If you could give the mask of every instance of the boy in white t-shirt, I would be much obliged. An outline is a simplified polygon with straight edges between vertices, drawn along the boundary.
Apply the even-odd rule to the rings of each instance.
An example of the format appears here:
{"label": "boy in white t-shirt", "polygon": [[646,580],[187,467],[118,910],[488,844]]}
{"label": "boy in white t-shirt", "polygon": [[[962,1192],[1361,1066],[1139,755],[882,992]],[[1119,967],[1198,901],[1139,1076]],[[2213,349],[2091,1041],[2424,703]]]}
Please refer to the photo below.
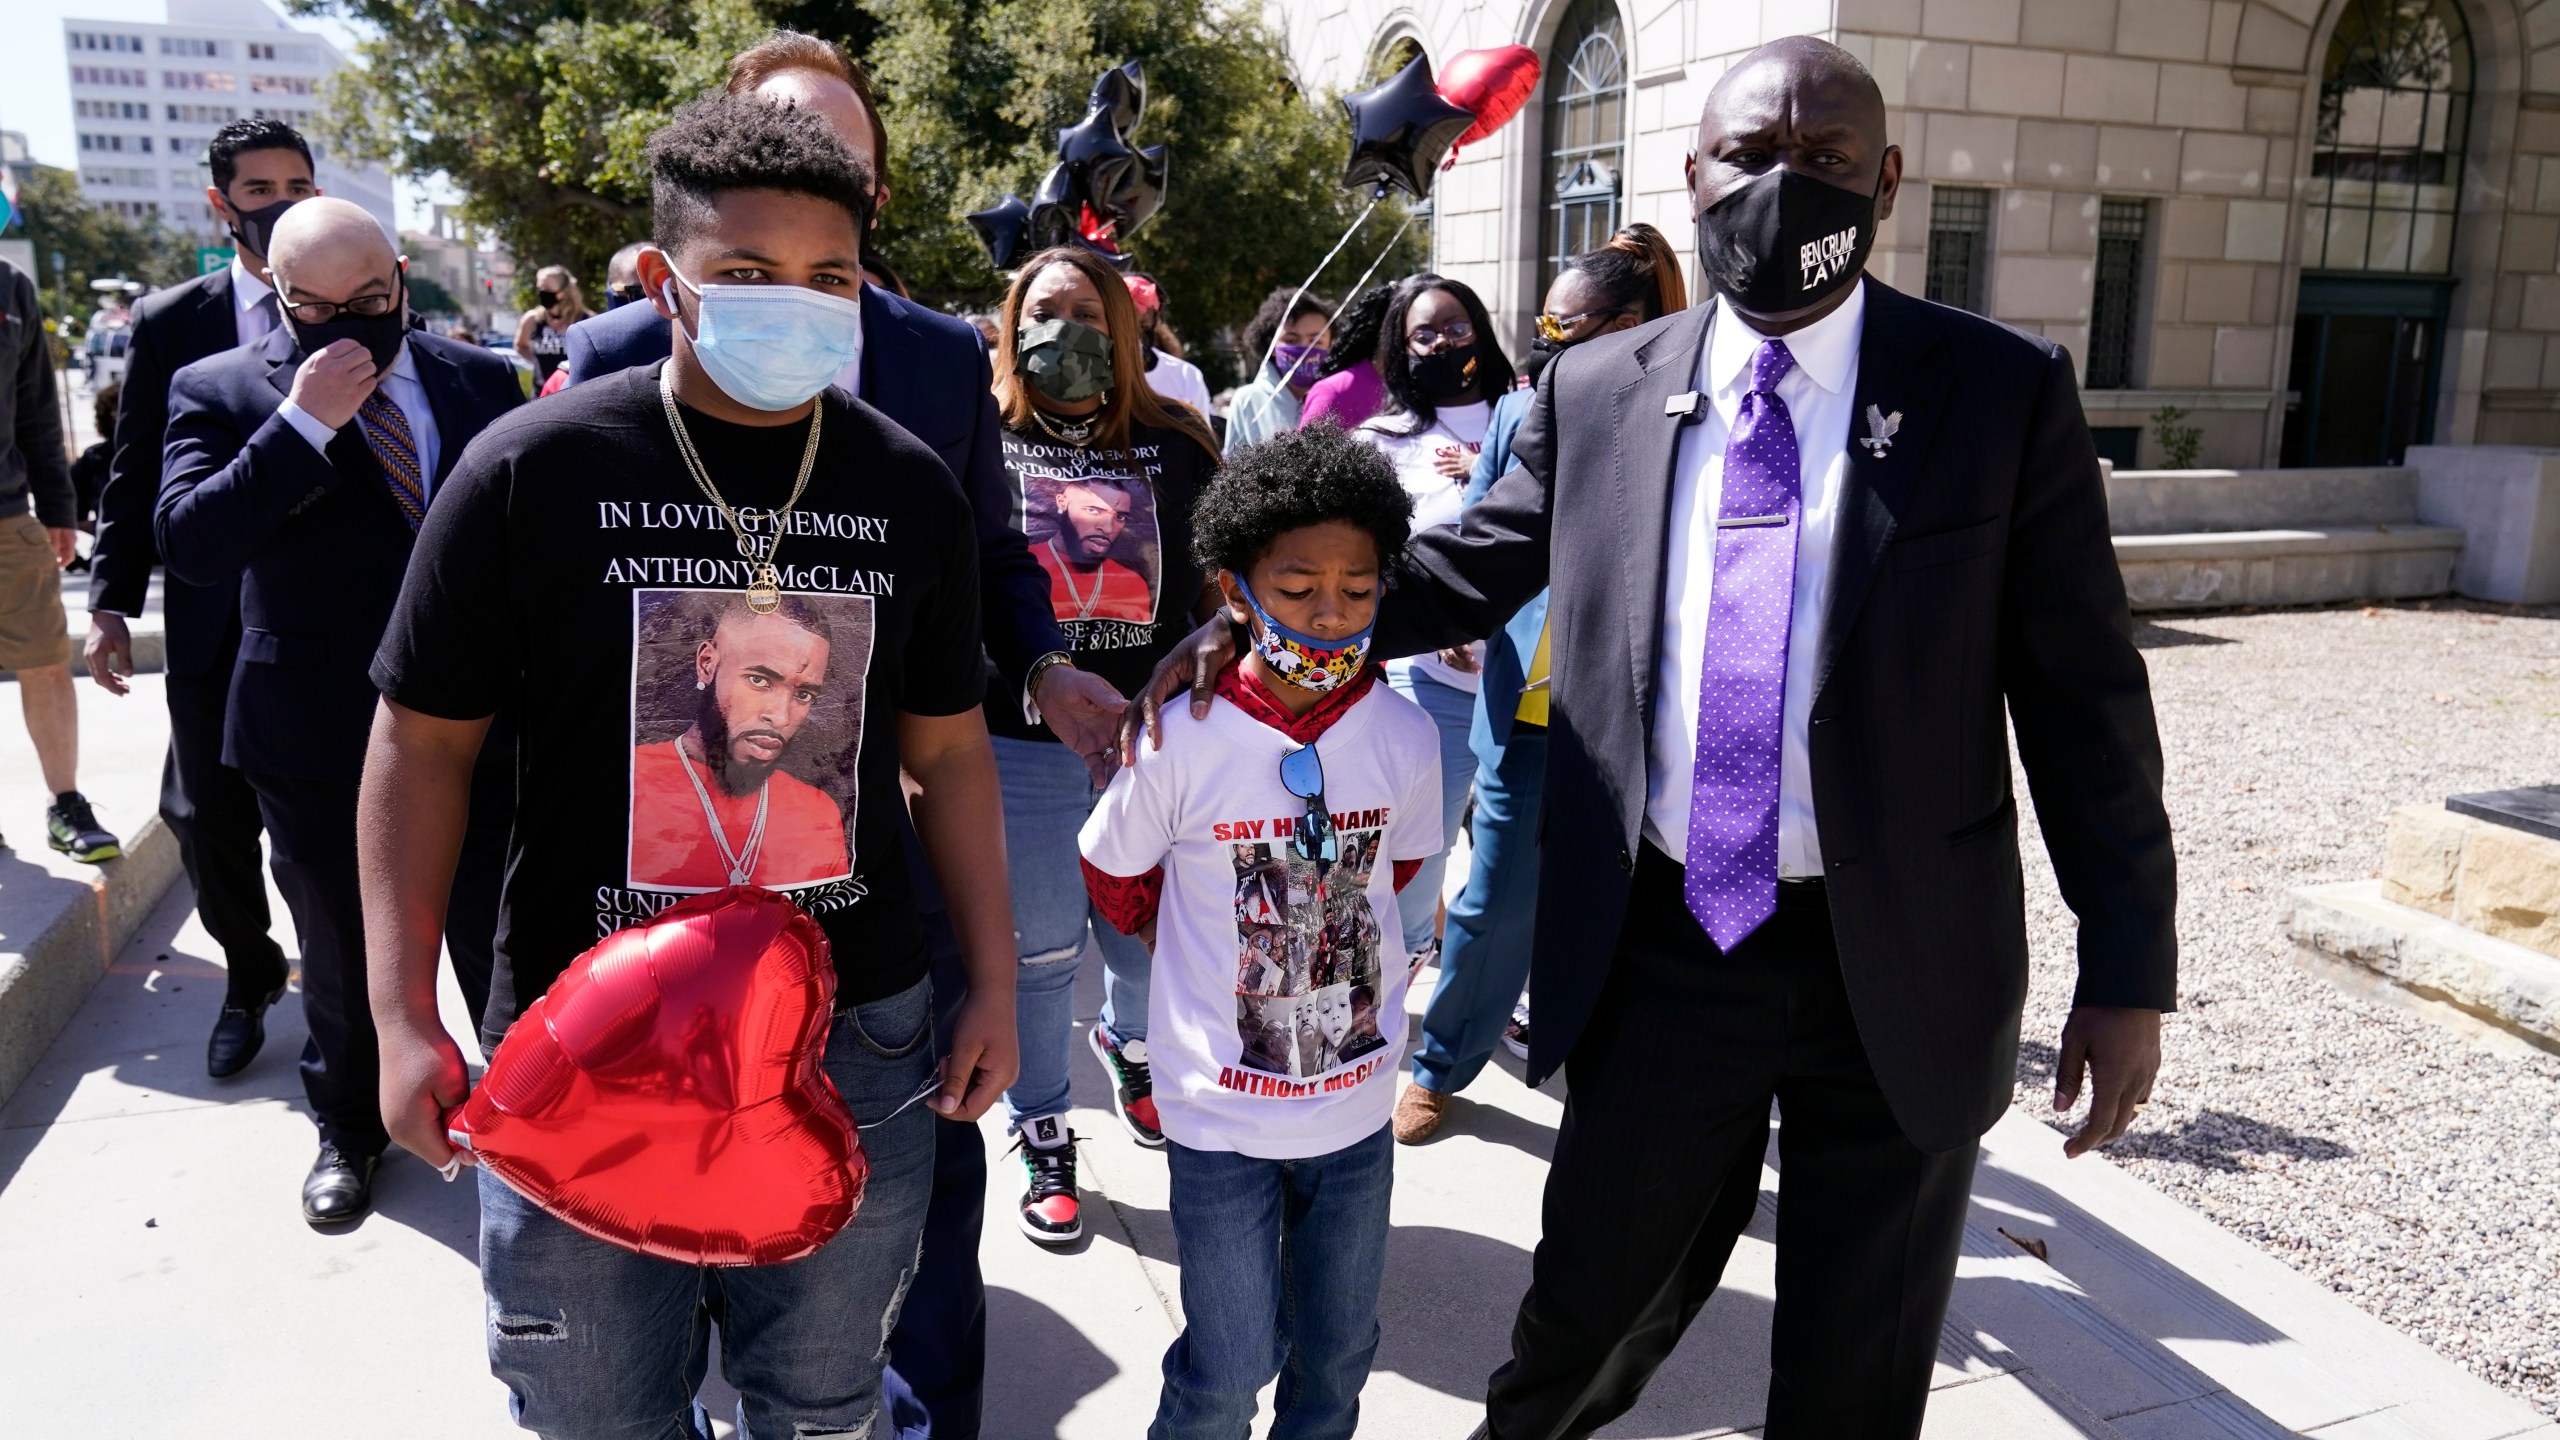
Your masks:
{"label": "boy in white t-shirt", "polygon": [[1234,453],[1194,507],[1194,549],[1253,643],[1217,682],[1218,701],[1204,720],[1168,722],[1161,743],[1115,777],[1080,834],[1089,892],[1116,927],[1155,936],[1149,1034],[1158,1112],[1167,1146],[1187,1326],[1164,1357],[1165,1384],[1148,1440],[1231,1440],[1251,1426],[1259,1388],[1282,1375],[1273,1432],[1302,1440],[1349,1440],[1377,1342],[1393,1147],[1388,1133],[1410,968],[1394,893],[1440,847],[1438,741],[1423,711],[1382,684],[1366,652],[1386,566],[1408,538],[1410,502],[1382,457],[1329,425],[1286,433]]}

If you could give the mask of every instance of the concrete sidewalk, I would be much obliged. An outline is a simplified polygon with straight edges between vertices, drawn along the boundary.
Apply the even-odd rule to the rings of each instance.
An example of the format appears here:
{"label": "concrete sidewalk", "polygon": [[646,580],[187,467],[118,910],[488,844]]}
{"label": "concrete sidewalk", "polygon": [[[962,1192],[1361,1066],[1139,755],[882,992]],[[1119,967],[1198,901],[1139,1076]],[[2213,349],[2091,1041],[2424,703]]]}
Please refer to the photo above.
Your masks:
{"label": "concrete sidewalk", "polygon": [[[297,1007],[278,1008],[266,1052],[239,1082],[209,1083],[200,1056],[222,980],[182,885],[158,908],[0,1117],[0,1268],[15,1303],[0,1309],[0,1372],[10,1383],[11,1434],[73,1433],[111,1415],[117,1430],[231,1437],[359,1433],[384,1440],[516,1435],[483,1358],[472,1193],[401,1157],[383,1167],[377,1214],[347,1234],[319,1236],[299,1221],[296,1190],[315,1143],[291,1062],[303,1038]],[[2207,1440],[2306,1433],[2338,1440],[2475,1440],[2560,1433],[2536,1415],[2098,1159],[2063,1164],[2056,1134],[2015,1115],[1990,1136],[1928,1426],[1931,1440]],[[985,1255],[993,1321],[990,1440],[1125,1440],[1142,1432],[1155,1400],[1158,1360],[1177,1327],[1179,1282],[1160,1159],[1131,1145],[1101,1111],[1102,1075],[1080,1042],[1075,1052],[1090,1237],[1069,1254],[1038,1250],[1009,1225],[1017,1170],[1000,1160],[991,1175]],[[1505,1355],[1511,1310],[1526,1279],[1559,1100],[1523,1087],[1504,1056],[1433,1145],[1400,1152],[1382,1351],[1366,1396],[1362,1436],[1456,1440],[1475,1424],[1483,1380]],[[1759,1420],[1772,1289],[1773,1195],[1716,1296],[1637,1410],[1602,1433],[1615,1438],[1750,1434]],[[2003,1235],[2047,1244],[2047,1265]],[[1082,1014],[1099,1007],[1090,972]]]}

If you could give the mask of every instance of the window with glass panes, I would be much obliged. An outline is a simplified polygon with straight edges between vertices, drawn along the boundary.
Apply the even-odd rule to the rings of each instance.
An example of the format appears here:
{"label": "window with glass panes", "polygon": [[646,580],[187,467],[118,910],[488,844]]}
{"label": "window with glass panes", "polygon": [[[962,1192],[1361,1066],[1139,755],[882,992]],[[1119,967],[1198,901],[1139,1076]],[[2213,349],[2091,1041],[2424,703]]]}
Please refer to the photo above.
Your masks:
{"label": "window with glass panes", "polygon": [[2148,225],[2148,204],[2143,200],[2110,198],[2101,200],[2089,346],[2084,385],[2090,389],[2133,389],[2141,280]]}
{"label": "window with glass panes", "polygon": [[1932,186],[1925,298],[1974,312],[1985,314],[1992,191],[1987,189],[1940,185]]}
{"label": "window with glass panes", "polygon": [[1550,56],[1550,89],[1545,120],[1547,208],[1540,282],[1541,293],[1571,257],[1599,247],[1620,227],[1620,186],[1629,83],[1622,21],[1612,0],[1578,0],[1559,28]]}
{"label": "window with glass panes", "polygon": [[2452,0],[2349,0],[2332,34],[2324,67],[2303,234],[2303,265],[2315,270],[2442,274],[2450,268],[2473,70],[2467,27]]}

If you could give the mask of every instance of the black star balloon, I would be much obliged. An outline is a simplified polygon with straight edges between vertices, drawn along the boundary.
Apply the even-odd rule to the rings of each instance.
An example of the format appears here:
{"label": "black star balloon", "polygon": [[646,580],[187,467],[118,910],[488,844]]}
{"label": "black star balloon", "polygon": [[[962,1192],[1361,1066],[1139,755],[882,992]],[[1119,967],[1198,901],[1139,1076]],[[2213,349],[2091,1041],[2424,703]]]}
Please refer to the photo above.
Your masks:
{"label": "black star balloon", "polygon": [[1001,270],[1008,270],[1030,249],[1025,244],[1031,216],[1030,207],[1018,196],[1008,195],[995,207],[967,214],[966,220],[988,252],[993,263]]}
{"label": "black star balloon", "polygon": [[1096,81],[1089,99],[1089,111],[1108,113],[1115,132],[1124,139],[1133,133],[1143,115],[1146,99],[1145,83],[1140,61],[1134,59],[1102,74]]}
{"label": "black star balloon", "polygon": [[1351,151],[1343,183],[1348,188],[1397,186],[1417,200],[1428,197],[1437,168],[1455,140],[1475,123],[1474,115],[1437,94],[1427,57],[1419,56],[1379,87],[1342,98],[1352,124]]}

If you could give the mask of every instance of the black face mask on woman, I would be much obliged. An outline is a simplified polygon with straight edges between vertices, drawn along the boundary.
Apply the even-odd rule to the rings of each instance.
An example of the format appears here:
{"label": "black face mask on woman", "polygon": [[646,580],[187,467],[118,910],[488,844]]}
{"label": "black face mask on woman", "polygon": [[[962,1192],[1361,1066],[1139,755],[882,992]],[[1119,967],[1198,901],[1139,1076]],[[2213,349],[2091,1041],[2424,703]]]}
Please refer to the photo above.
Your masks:
{"label": "black face mask on woman", "polygon": [[1447,403],[1474,385],[1478,366],[1477,356],[1472,346],[1464,349],[1433,352],[1425,355],[1409,357],[1409,371],[1416,389],[1436,404]]}
{"label": "black face mask on woman", "polygon": [[1744,312],[1765,315],[1785,314],[1814,307],[1857,280],[1874,242],[1876,192],[1862,195],[1792,170],[1774,170],[1735,189],[1696,216],[1699,261],[1709,285]]}

